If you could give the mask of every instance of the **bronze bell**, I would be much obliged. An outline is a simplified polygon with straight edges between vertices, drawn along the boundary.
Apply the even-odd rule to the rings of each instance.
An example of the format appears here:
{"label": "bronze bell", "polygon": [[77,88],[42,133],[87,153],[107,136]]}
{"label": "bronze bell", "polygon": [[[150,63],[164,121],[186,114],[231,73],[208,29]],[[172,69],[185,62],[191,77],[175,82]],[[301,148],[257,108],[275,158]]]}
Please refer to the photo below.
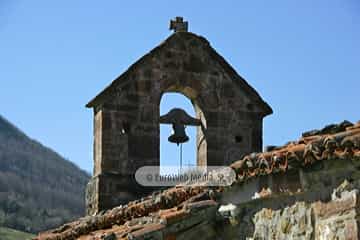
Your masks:
{"label": "bronze bell", "polygon": [[181,124],[173,123],[172,125],[174,132],[171,136],[168,137],[168,141],[176,144],[179,145],[179,143],[183,143],[188,141],[189,139],[189,138],[186,134],[185,130],[185,126]]}
{"label": "bronze bell", "polygon": [[160,116],[159,122],[162,123],[168,124],[172,124],[172,125],[174,132],[169,138],[168,136],[168,141],[174,143],[178,143],[176,144],[187,142],[189,139],[185,132],[185,125],[188,125],[197,126],[201,125],[201,121],[199,119],[193,118],[187,114],[184,110],[178,108],[174,108],[166,114],[162,116]]}

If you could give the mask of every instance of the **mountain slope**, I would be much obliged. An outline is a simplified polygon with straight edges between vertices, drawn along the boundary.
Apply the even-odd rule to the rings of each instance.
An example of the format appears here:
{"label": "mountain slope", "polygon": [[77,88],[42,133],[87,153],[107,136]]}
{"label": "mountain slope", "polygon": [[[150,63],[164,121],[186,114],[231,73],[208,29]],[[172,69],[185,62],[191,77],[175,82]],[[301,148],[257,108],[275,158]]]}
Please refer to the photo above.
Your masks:
{"label": "mountain slope", "polygon": [[4,226],[29,232],[36,232],[48,229],[83,215],[85,211],[84,194],[89,175],[74,164],[64,159],[57,153],[26,136],[22,131],[0,116],[0,226]]}
{"label": "mountain slope", "polygon": [[31,234],[19,231],[13,229],[5,228],[0,227],[0,240],[28,240],[34,238],[32,237],[36,237],[32,234]]}

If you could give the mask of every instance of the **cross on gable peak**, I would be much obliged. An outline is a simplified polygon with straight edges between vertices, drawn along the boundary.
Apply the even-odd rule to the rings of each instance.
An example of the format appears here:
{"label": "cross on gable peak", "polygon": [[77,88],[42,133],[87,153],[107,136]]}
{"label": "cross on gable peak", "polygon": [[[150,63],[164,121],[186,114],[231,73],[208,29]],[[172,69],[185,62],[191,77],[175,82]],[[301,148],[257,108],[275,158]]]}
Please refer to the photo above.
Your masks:
{"label": "cross on gable peak", "polygon": [[170,25],[169,29],[172,30],[174,30],[174,32],[187,32],[188,30],[188,23],[187,21],[183,21],[183,17],[178,16],[174,19],[176,20],[170,20]]}

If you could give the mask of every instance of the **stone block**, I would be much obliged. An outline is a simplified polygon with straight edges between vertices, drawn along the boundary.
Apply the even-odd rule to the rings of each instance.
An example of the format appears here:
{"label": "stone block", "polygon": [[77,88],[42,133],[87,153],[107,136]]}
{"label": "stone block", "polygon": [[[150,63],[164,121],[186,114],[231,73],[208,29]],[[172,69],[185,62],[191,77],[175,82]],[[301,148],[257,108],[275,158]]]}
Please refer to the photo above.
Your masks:
{"label": "stone block", "polygon": [[[242,142],[237,145],[241,150],[238,154],[261,150],[262,145],[261,136],[261,125],[262,117],[271,113],[271,109],[259,96],[211,46],[207,40],[202,37],[186,32],[179,32],[174,34],[164,43],[140,59],[121,75],[106,89],[86,106],[94,108],[94,172],[97,176],[107,172],[132,174],[144,163],[159,163],[160,152],[159,133],[159,106],[162,94],[169,92],[179,92],[188,97],[195,104],[197,115],[203,123],[202,128],[198,128],[199,135],[203,136],[205,140],[198,140],[197,162],[201,165],[220,165],[229,164],[233,159],[226,156],[227,150],[234,148],[235,137]],[[257,129],[251,133],[241,135],[237,132],[234,137],[234,129],[239,126],[245,129]],[[101,194],[108,185],[101,186],[98,190]],[[114,188],[114,195],[121,191]],[[100,199],[97,205],[101,205],[104,200]],[[240,106],[243,113],[238,114]]]}

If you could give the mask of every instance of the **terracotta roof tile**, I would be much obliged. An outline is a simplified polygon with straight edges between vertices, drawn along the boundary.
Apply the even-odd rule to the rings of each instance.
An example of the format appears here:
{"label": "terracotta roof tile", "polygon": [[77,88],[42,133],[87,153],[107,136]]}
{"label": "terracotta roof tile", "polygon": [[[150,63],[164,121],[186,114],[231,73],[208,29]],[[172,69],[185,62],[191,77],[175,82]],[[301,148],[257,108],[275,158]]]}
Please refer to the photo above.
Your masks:
{"label": "terracotta roof tile", "polygon": [[[152,195],[139,201],[133,201],[122,207],[117,207],[108,211],[101,215],[89,216],[64,225],[58,228],[44,233],[40,233],[36,239],[41,240],[59,240],[76,239],[87,240],[104,239],[107,235],[112,235],[119,239],[128,239],[129,234],[132,236],[141,236],[152,232],[161,230],[165,226],[181,220],[194,213],[208,207],[215,206],[217,203],[213,200],[215,195],[224,190],[221,188],[212,188],[200,186],[185,186],[181,187],[177,186]],[[312,133],[318,135],[313,135],[309,133],[305,134],[297,141],[291,142],[281,147],[277,147],[267,152],[249,154],[242,159],[233,163],[231,166],[237,174],[237,183],[245,183],[248,179],[261,175],[272,174],[278,172],[285,172],[290,169],[306,167],[318,161],[330,160],[336,158],[344,159],[347,158],[354,159],[352,158],[360,159],[360,122],[353,124],[345,121],[338,125],[331,125],[321,130],[313,130]],[[173,235],[164,235],[165,239],[175,239]],[[262,192],[264,196],[269,193]]]}
{"label": "terracotta roof tile", "polygon": [[164,228],[166,226],[162,224],[150,224],[148,225],[147,225],[140,229],[136,231],[131,233],[131,234],[133,237],[137,237],[142,236],[148,233],[160,230]]}
{"label": "terracotta roof tile", "polygon": [[75,239],[83,235],[99,230],[112,228],[113,224],[122,225],[132,219],[150,215],[152,213],[157,212],[162,209],[169,209],[180,205],[186,201],[198,195],[203,196],[209,190],[203,187],[173,187],[154,196],[150,196],[143,201],[138,202],[136,201],[130,202],[127,206],[119,207],[109,210],[102,215],[90,216],[85,217],[73,222],[64,225],[56,229],[46,232],[38,234],[40,235],[35,239],[42,240],[73,239]]}
{"label": "terracotta roof tile", "polygon": [[165,211],[160,211],[159,216],[160,214],[160,218],[165,220],[167,222],[165,223],[170,223],[175,222],[186,217],[186,216],[190,214],[183,209],[177,210],[179,209],[174,208],[173,209],[163,210]]}
{"label": "terracotta roof tile", "polygon": [[[261,153],[251,154],[234,163],[230,166],[236,171],[239,182],[244,182],[245,180],[256,176],[269,174],[280,171],[284,172],[289,169],[302,167],[316,163],[314,162],[335,158],[346,158],[359,157],[360,145],[360,122],[353,124],[345,120],[343,123],[330,125],[321,130],[314,130],[309,133],[305,133],[302,138],[295,142],[292,142],[282,147],[277,147],[272,151]],[[311,135],[316,133],[319,135]]]}

